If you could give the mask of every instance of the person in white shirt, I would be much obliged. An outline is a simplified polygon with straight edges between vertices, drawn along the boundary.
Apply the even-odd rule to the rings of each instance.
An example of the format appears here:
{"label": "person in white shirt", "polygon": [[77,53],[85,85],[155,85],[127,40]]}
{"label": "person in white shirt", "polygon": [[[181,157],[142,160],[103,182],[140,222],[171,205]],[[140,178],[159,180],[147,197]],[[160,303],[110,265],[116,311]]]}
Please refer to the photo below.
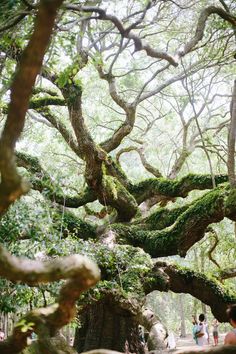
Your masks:
{"label": "person in white shirt", "polygon": [[5,337],[5,335],[2,329],[0,327],[0,341],[3,341]]}
{"label": "person in white shirt", "polygon": [[200,314],[199,317],[198,330],[196,336],[197,334],[197,344],[200,346],[204,346],[208,344],[208,336],[205,321],[205,316],[204,314]]}

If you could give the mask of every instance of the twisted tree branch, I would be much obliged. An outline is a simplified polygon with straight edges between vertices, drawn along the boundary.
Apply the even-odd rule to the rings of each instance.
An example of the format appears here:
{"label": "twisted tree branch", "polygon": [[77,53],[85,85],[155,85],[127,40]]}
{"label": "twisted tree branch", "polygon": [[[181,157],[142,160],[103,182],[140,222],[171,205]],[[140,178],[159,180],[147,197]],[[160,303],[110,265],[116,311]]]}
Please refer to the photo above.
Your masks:
{"label": "twisted tree branch", "polygon": [[40,70],[45,52],[49,41],[57,11],[63,0],[56,0],[52,2],[47,0],[42,0],[40,4],[36,20],[34,31],[28,44],[21,57],[18,69],[11,88],[11,99],[7,118],[0,141],[0,170],[1,174],[0,195],[0,214],[4,213],[10,204],[19,197],[27,192],[29,188],[18,174],[16,167],[14,156],[14,151],[15,145],[23,129],[29,100],[36,77]]}

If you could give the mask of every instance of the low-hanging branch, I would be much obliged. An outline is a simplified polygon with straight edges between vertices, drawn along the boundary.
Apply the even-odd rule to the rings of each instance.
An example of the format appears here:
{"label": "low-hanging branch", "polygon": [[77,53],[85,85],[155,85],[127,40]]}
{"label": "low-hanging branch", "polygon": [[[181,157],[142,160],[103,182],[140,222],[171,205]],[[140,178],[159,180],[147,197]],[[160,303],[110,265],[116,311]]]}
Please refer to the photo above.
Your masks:
{"label": "low-hanging branch", "polygon": [[57,12],[63,0],[57,0],[53,2],[41,1],[37,15],[34,31],[21,57],[18,69],[14,78],[11,88],[11,98],[6,122],[1,135],[0,144],[0,170],[1,174],[0,195],[0,214],[3,214],[11,203],[28,191],[28,187],[18,174],[14,158],[14,151],[15,145],[23,129],[30,96],[37,76],[42,65],[43,58],[49,42]]}
{"label": "low-hanging branch", "polygon": [[[203,354],[202,353],[225,354],[235,354],[236,352],[236,346],[234,345],[232,345],[226,346],[221,345],[215,348],[210,348],[208,349],[198,350],[197,353]],[[100,349],[95,349],[97,350],[93,350],[89,351],[83,353],[85,354],[123,354],[120,352],[110,350]],[[197,351],[182,350],[184,351],[178,351],[178,354],[196,354],[196,352]]]}
{"label": "low-hanging branch", "polygon": [[92,282],[93,276],[96,281],[99,279],[99,271],[95,264],[86,257],[78,255],[73,255],[47,261],[32,260],[15,257],[8,252],[4,247],[0,246],[0,275],[5,278],[13,282],[19,282],[34,286],[42,283],[46,283],[56,281],[63,279],[75,278],[79,278],[83,279],[89,272]]}
{"label": "low-hanging branch", "polygon": [[[20,353],[27,345],[27,338],[34,332],[39,336],[39,342],[50,341],[50,338],[54,336],[57,330],[69,323],[76,313],[76,302],[83,291],[87,290],[92,286],[96,284],[100,277],[100,272],[96,265],[86,257],[75,255],[44,262],[25,259],[20,259],[11,255],[2,247],[0,249],[0,259],[1,265],[0,270],[0,274],[7,279],[15,282],[20,281],[29,285],[35,285],[44,282],[49,282],[56,281],[60,279],[70,279],[61,288],[57,302],[55,304],[45,308],[34,310],[24,315],[15,327],[11,336],[5,341],[0,343],[0,352],[7,354],[13,354]],[[41,351],[41,353],[55,353],[49,350],[47,351]],[[22,329],[26,326],[26,330]]]}
{"label": "low-hanging branch", "polygon": [[[226,345],[221,345],[215,348],[210,348],[208,349],[198,350],[197,353],[203,354],[201,353],[205,353],[222,354],[235,354],[236,352],[236,346],[234,345],[224,346]],[[185,350],[187,351],[183,350],[185,351],[179,351],[178,354],[196,354],[196,352],[197,351],[193,351]]]}
{"label": "low-hanging branch", "polygon": [[[53,105],[51,106],[65,106],[65,102],[63,98],[52,96],[53,97],[48,96],[46,97],[42,97],[34,98],[29,101],[29,105],[28,108],[37,110],[38,109],[43,109],[41,108]],[[9,113],[8,112],[9,107],[6,103],[5,105],[1,105],[2,112],[5,114]]]}
{"label": "low-hanging branch", "polygon": [[[153,197],[157,195],[161,195],[172,198],[179,197],[185,198],[191,190],[203,190],[212,188],[212,180],[211,175],[205,175],[189,174],[180,179],[173,180],[162,178],[153,178],[147,179],[131,186],[130,185],[129,191],[135,198],[139,204],[148,199]],[[216,185],[223,183],[228,181],[228,175],[215,175],[215,181]]]}
{"label": "low-hanging branch", "polygon": [[34,190],[37,190],[41,192],[45,191],[44,195],[49,199],[61,205],[72,208],[77,208],[95,200],[96,200],[96,196],[94,195],[93,191],[87,188],[82,192],[78,195],[72,196],[65,195],[62,190],[59,186],[55,185],[55,182],[51,178],[49,174],[43,169],[37,157],[34,157],[27,154],[20,152],[16,152],[17,166],[26,168],[28,172],[32,174],[30,181]]}
{"label": "low-hanging branch", "polygon": [[[115,208],[121,209],[121,212],[126,214],[127,221],[135,215],[135,209],[137,212],[137,207],[136,202],[140,204],[141,202],[154,196],[162,196],[170,200],[174,197],[186,197],[190,191],[197,189],[202,190],[212,188],[212,181],[210,175],[198,175],[190,174],[179,180],[171,180],[162,178],[150,179],[145,180],[133,186],[125,177],[116,165],[112,164],[112,160],[106,159],[107,167],[105,170],[114,175],[112,176],[104,172],[103,181],[99,186],[98,194],[90,188],[86,188],[83,192],[75,196],[71,196],[65,195],[60,187],[56,185],[49,175],[42,167],[38,159],[22,152],[16,152],[18,166],[26,168],[32,175],[30,180],[34,190],[44,191],[47,198],[59,204],[67,207],[76,208],[99,199],[102,204],[110,205]],[[189,205],[170,210],[162,208],[147,218],[134,223],[137,224],[143,224],[145,229],[153,230],[157,230],[171,225],[179,215],[188,209]],[[227,175],[219,175],[215,177],[216,184],[220,184],[228,180]],[[122,199],[112,198],[113,193]],[[130,205],[133,210],[129,210]]]}
{"label": "low-hanging branch", "polygon": [[143,228],[136,225],[130,225],[114,224],[112,227],[113,232],[115,233],[117,242],[122,243],[128,243],[134,246],[141,247],[144,251],[148,253],[153,257],[161,257],[175,255],[185,256],[190,247],[203,238],[208,227],[211,223],[220,222],[225,216],[232,220],[236,220],[235,203],[235,190],[230,190],[228,185],[225,187],[219,187],[207,193],[190,205],[190,207],[178,217],[176,221],[173,225],[162,230],[152,231],[143,230]]}
{"label": "low-hanging branch", "polygon": [[145,292],[148,293],[154,290],[165,291],[172,291],[176,293],[188,293],[211,307],[212,312],[217,319],[222,322],[226,322],[228,321],[226,313],[227,308],[230,304],[234,304],[236,301],[236,296],[222,285],[217,279],[206,275],[188,268],[183,268],[163,262],[156,262],[152,270],[145,276],[144,283]]}

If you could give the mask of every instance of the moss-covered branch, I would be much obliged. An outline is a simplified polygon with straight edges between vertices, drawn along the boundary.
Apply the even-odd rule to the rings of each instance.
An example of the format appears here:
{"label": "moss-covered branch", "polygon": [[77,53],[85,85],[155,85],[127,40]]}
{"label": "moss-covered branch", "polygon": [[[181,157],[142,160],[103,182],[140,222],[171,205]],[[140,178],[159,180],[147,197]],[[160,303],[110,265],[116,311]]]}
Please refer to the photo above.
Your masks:
{"label": "moss-covered branch", "polygon": [[[133,185],[129,188],[129,192],[133,195],[138,203],[139,204],[148,199],[153,197],[157,195],[161,195],[172,198],[176,197],[180,197],[185,198],[191,190],[203,190],[212,188],[212,179],[211,175],[202,175],[190,174],[178,180],[172,180],[168,179],[160,178],[147,179],[135,185]],[[215,178],[216,185],[228,181],[228,175],[216,175]]]}
{"label": "moss-covered branch", "polygon": [[[65,106],[65,102],[63,98],[58,97],[54,97],[46,96],[48,97],[44,97],[32,98],[29,102],[29,109],[36,109],[36,110],[40,108],[50,106],[50,105],[57,106]],[[1,105],[2,112],[5,114],[7,114],[8,110],[8,105]]]}
{"label": "moss-covered branch", "polygon": [[51,200],[61,205],[72,208],[77,208],[95,200],[96,198],[93,192],[88,188],[78,195],[74,196],[69,196],[64,194],[60,186],[56,185],[49,175],[42,167],[38,159],[29,155],[21,152],[16,153],[17,158],[17,162],[18,166],[26,168],[31,174],[32,172],[32,177],[30,181],[32,185],[33,189],[43,192],[46,197]]}
{"label": "moss-covered branch", "polygon": [[85,240],[91,239],[95,239],[97,235],[95,226],[75,216],[73,213],[66,209],[63,209],[63,211],[53,216],[53,220],[56,221],[60,221],[59,227],[60,227],[59,231],[63,233],[64,237],[67,237],[68,235],[72,235],[75,237]]}
{"label": "moss-covered branch", "polygon": [[80,156],[81,154],[80,148],[75,140],[73,135],[62,122],[53,115],[48,107],[39,107],[37,110],[37,112],[41,114],[47,121],[51,123],[54,128],[58,130],[58,131],[64,139],[65,141],[72,150],[73,151],[74,151],[77,156]]}
{"label": "moss-covered branch", "polygon": [[152,231],[146,231],[141,227],[132,225],[132,226],[117,224],[112,227],[116,234],[117,242],[126,243],[143,248],[145,252],[149,253],[153,257],[169,256],[178,254],[184,256],[191,246],[197,242],[203,237],[208,226],[212,223],[219,222],[225,217],[227,217],[234,220],[236,218],[235,195],[235,190],[230,190],[228,186],[223,187],[219,187],[209,192],[190,205],[190,207],[178,217],[176,221],[173,225],[162,230]]}
{"label": "moss-covered branch", "polygon": [[107,204],[113,207],[117,210],[118,215],[118,219],[122,221],[129,221],[133,217],[134,217],[138,209],[138,206],[135,199],[122,184],[121,184],[117,178],[111,176],[106,174],[105,169],[103,171],[103,176],[101,186],[99,199],[101,203],[105,205]]}
{"label": "moss-covered branch", "polygon": [[190,204],[186,204],[186,205],[179,207],[174,208],[172,209],[164,208],[160,208],[149,216],[145,218],[139,219],[133,222],[133,225],[137,225],[141,226],[145,230],[161,230],[175,223],[178,217],[186,211],[190,206]]}
{"label": "moss-covered branch", "polygon": [[65,101],[63,98],[57,97],[52,97],[48,96],[46,97],[32,98],[29,103],[29,108],[34,109],[40,108],[51,105],[56,106],[66,106]]}
{"label": "moss-covered branch", "polygon": [[145,276],[144,285],[147,294],[148,293],[154,290],[167,291],[172,291],[176,293],[188,293],[211,307],[212,312],[219,321],[227,322],[226,310],[228,305],[236,302],[236,295],[223,287],[221,283],[214,278],[187,268],[183,268],[163,262],[157,262],[150,273]]}
{"label": "moss-covered branch", "polygon": [[[134,192],[135,187],[131,185],[125,176],[110,162],[109,158],[104,160],[104,168],[102,174],[102,181],[95,186],[96,193],[87,188],[84,192],[77,196],[69,196],[65,195],[60,187],[56,185],[47,172],[43,170],[37,158],[28,155],[23,153],[17,153],[17,161],[18,165],[26,168],[32,175],[31,181],[33,188],[41,192],[44,191],[45,195],[51,200],[55,201],[59,204],[64,205],[68,207],[75,208],[82,206],[97,199],[104,205],[108,205],[114,208],[118,211],[119,220],[128,221],[135,216],[137,209],[137,204],[134,196],[139,193]],[[153,185],[153,193],[162,193],[171,197],[177,195],[182,196],[186,196],[188,192],[194,188],[202,189],[211,187],[211,176],[189,175],[179,181],[172,181],[160,178],[156,179],[148,180],[150,185]],[[184,212],[191,213],[198,205],[194,203],[170,210],[162,208],[147,218],[137,222],[141,225],[129,229],[129,233],[135,233],[139,234],[139,228],[143,227],[146,230],[160,230],[173,224]],[[215,180],[220,183],[224,182],[228,176],[218,176]],[[146,240],[146,233],[142,231],[142,236],[137,244],[142,244],[144,236]],[[165,232],[160,236],[158,233],[158,240],[162,242]],[[146,186],[146,180],[139,185]],[[205,223],[201,223],[204,231],[205,229]],[[132,194],[129,192],[131,189],[134,193]],[[91,178],[87,174],[87,179]],[[114,176],[118,174],[118,179]],[[207,221],[207,225],[211,222]],[[212,222],[215,222],[213,217]],[[175,230],[172,231],[175,235]],[[147,195],[146,191],[143,192]]]}

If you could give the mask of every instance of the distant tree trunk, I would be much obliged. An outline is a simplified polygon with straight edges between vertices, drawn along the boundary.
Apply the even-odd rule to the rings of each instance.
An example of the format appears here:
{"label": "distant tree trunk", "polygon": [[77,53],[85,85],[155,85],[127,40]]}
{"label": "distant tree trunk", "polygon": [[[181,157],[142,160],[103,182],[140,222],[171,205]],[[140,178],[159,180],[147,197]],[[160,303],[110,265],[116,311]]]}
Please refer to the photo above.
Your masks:
{"label": "distant tree trunk", "polygon": [[206,315],[207,313],[207,308],[206,304],[202,303],[201,302],[202,309],[202,313]]}
{"label": "distant tree trunk", "polygon": [[[200,257],[201,271],[203,274],[205,271],[205,250],[201,249]],[[202,312],[202,313],[206,315],[207,311],[207,309],[206,304],[202,302],[201,304]]]}
{"label": "distant tree trunk", "polygon": [[198,301],[195,297],[193,300],[193,311],[192,315],[196,317],[197,317],[197,311],[198,305]]}
{"label": "distant tree trunk", "polygon": [[121,306],[110,298],[106,297],[101,300],[83,309],[79,316],[81,327],[76,329],[74,343],[74,347],[79,353],[90,350],[103,348],[123,352],[127,352],[144,353],[144,349],[139,337],[138,328],[138,323],[135,315],[128,309]]}
{"label": "distant tree trunk", "polygon": [[231,102],[230,111],[231,118],[230,123],[228,135],[228,159],[227,163],[229,179],[230,184],[232,188],[236,188],[235,169],[235,145],[236,125],[236,80],[235,80],[232,94],[232,98]]}
{"label": "distant tree trunk", "polygon": [[184,302],[184,294],[180,294],[179,297],[179,308],[180,312],[181,326],[181,337],[186,337],[186,328],[185,319]]}

